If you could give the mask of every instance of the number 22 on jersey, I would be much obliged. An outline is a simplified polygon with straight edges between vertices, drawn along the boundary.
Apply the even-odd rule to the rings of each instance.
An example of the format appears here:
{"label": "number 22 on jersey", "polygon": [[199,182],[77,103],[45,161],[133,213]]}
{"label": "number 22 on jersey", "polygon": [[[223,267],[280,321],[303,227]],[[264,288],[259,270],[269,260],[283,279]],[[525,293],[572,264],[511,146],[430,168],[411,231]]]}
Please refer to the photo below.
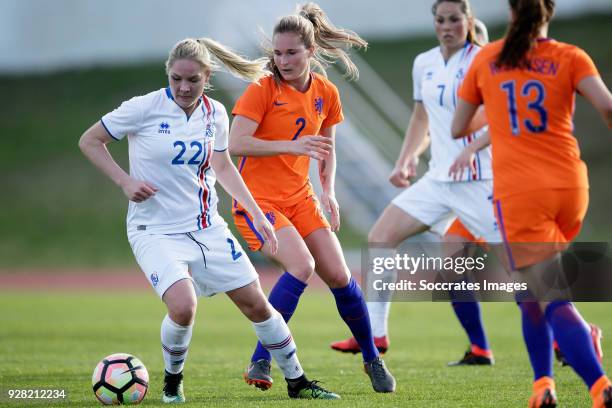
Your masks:
{"label": "number 22 on jersey", "polygon": [[[188,161],[187,164],[193,165],[197,165],[201,163],[201,159],[200,161],[199,158],[203,151],[203,146],[201,142],[197,141],[192,141],[189,145],[192,149],[196,149],[192,156]],[[185,164],[183,157],[187,149],[185,142],[178,140],[173,143],[174,148],[179,148],[177,155],[173,159],[171,163],[174,165],[180,165]]]}

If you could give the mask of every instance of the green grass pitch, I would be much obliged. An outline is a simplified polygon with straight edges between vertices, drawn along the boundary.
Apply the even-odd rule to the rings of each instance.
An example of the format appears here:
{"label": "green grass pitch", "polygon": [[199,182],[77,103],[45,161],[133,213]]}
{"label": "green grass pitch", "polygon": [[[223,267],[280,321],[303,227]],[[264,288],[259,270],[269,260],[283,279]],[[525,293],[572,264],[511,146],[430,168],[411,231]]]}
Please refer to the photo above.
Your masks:
{"label": "green grass pitch", "polygon": [[[531,373],[521,336],[517,307],[510,303],[483,304],[483,316],[497,361],[494,367],[446,368],[446,362],[460,357],[467,342],[448,304],[414,303],[397,303],[393,305],[390,324],[392,347],[385,360],[399,382],[396,394],[379,395],[373,392],[357,356],[339,354],[329,349],[329,342],[347,337],[348,331],[338,316],[331,295],[325,291],[309,289],[290,325],[297,343],[300,359],[309,377],[323,381],[324,386],[341,394],[342,401],[294,401],[288,399],[282,375],[277,368],[272,369],[276,384],[269,392],[262,392],[245,384],[241,376],[256,340],[252,327],[224,295],[201,300],[185,372],[185,391],[189,406],[265,407],[270,406],[415,407],[525,407],[530,393]],[[0,296],[0,406],[63,406],[100,407],[91,390],[91,375],[98,360],[113,352],[126,352],[138,356],[147,366],[151,379],[144,406],[160,406],[163,365],[159,340],[159,326],[164,313],[163,305],[152,292],[66,293],[3,292]],[[555,368],[559,402],[564,407],[590,407],[586,389],[570,368]],[[8,400],[7,390],[24,388],[66,389],[68,396],[67,401]],[[579,308],[587,320],[598,323],[606,333],[612,333],[608,304],[580,304]],[[609,369],[612,361],[608,352],[603,364]]]}

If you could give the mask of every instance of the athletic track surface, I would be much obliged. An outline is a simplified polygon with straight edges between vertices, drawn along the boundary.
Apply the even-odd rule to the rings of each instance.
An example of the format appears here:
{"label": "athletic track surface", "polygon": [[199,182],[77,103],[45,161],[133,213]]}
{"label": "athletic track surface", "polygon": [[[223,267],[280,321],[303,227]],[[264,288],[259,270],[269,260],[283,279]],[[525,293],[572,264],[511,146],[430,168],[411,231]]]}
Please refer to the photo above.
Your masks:
{"label": "athletic track surface", "polygon": [[[75,268],[27,269],[0,269],[0,291],[55,291],[90,290],[94,291],[111,289],[128,291],[141,290],[151,290],[151,286],[138,267],[133,268]],[[257,267],[262,287],[266,289],[271,288],[280,275],[280,269],[268,266],[261,266]],[[317,275],[310,278],[309,287],[322,289],[326,286]]]}

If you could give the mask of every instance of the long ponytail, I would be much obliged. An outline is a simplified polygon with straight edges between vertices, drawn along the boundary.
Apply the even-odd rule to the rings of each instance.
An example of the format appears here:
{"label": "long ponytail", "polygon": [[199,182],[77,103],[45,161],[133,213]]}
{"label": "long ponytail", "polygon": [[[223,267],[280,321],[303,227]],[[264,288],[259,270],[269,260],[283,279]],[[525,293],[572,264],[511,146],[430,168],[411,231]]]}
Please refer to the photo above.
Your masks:
{"label": "long ponytail", "polygon": [[[233,75],[239,78],[252,82],[256,81],[265,75],[269,73],[265,68],[268,59],[262,58],[255,60],[249,60],[239,55],[220,43],[209,38],[204,38],[194,39],[188,38],[177,43],[172,49],[166,62],[166,72],[178,59],[190,59],[197,62],[212,72],[217,71],[223,66]],[[220,65],[211,59],[211,53],[222,64]]]}
{"label": "long ponytail", "polygon": [[[298,8],[295,14],[283,17],[274,28],[273,35],[280,33],[292,32],[300,36],[306,48],[314,47],[315,51],[311,62],[318,71],[325,75],[325,67],[339,59],[345,67],[345,76],[351,80],[357,79],[359,74],[356,66],[345,49],[356,48],[366,49],[368,43],[353,31],[334,26],[322,9],[316,3],[308,3]],[[281,79],[280,73],[275,65],[272,53],[268,51],[270,55],[268,69],[274,73],[277,84]]]}
{"label": "long ponytail", "polygon": [[221,63],[230,73],[237,77],[253,82],[257,81],[262,77],[268,73],[265,69],[267,62],[267,58],[260,58],[253,61],[239,55],[218,42],[208,38],[201,38],[197,41],[209,50]]}
{"label": "long ponytail", "polygon": [[550,21],[554,12],[555,0],[509,0],[510,5],[513,12],[513,19],[508,28],[503,48],[497,59],[496,64],[499,67],[512,68],[527,68],[529,63],[527,57],[527,55],[536,42],[536,40],[542,26]]}

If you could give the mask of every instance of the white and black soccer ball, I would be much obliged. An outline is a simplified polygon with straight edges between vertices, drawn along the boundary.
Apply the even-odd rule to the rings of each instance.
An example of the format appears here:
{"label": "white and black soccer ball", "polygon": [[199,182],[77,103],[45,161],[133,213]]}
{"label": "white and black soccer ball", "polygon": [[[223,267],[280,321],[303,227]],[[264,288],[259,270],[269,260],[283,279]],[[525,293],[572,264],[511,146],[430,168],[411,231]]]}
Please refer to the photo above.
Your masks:
{"label": "white and black soccer ball", "polygon": [[149,377],[147,370],[143,363],[137,358],[129,354],[121,353],[116,353],[106,357],[99,362],[94,370],[92,378],[92,384],[95,395],[100,402],[105,405],[132,404],[138,404],[143,400],[147,392],[148,387]]}

